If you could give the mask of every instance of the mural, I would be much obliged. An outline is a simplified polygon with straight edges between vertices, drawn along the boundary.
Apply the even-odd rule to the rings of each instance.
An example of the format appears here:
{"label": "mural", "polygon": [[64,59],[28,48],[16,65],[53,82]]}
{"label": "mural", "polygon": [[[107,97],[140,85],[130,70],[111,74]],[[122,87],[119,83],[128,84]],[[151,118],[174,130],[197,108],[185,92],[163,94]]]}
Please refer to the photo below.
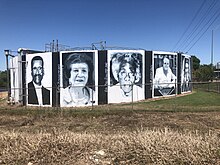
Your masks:
{"label": "mural", "polygon": [[133,50],[127,51],[129,50],[123,51],[125,50],[117,51],[110,51],[109,49],[108,54],[108,63],[109,73],[108,71],[109,76],[108,99],[108,103],[113,103],[128,102],[140,100],[144,99],[144,94],[143,81],[144,79],[143,66],[144,51],[137,51]]}
{"label": "mural", "polygon": [[97,51],[80,51],[78,52],[62,52],[60,58],[62,66],[61,75],[61,86],[60,101],[60,105],[63,107],[84,106],[98,105],[97,104],[98,100],[97,99],[97,81],[98,75],[96,63],[97,59]]}
{"label": "mural", "polygon": [[[22,101],[24,105],[37,106],[75,107],[82,106],[91,106],[101,104],[129,102],[143,100],[149,98],[165,96],[171,96],[178,93],[191,92],[192,88],[191,81],[192,81],[191,56],[178,53],[156,51],[134,50],[78,50],[75,51],[47,52],[43,53],[27,54],[10,59],[9,64],[10,71],[11,97],[11,102]],[[23,61],[21,64],[18,60]]]}
{"label": "mural", "polygon": [[182,54],[181,63],[182,61],[181,67],[182,65],[181,69],[182,67],[181,74],[181,92],[190,92],[192,90],[191,77],[191,57],[188,55]]}
{"label": "mural", "polygon": [[27,104],[30,105],[47,106],[51,106],[52,102],[52,96],[51,98],[52,88],[52,68],[51,64],[52,58],[52,53],[40,53],[38,54],[27,54],[26,57],[27,64],[26,69],[26,81],[27,87],[26,85],[27,91]]}
{"label": "mural", "polygon": [[154,67],[153,72],[154,70],[153,87],[153,96],[156,97],[161,96],[165,96],[175,94],[176,90],[177,80],[176,74],[177,76],[177,54],[173,53],[165,52],[153,52],[153,61]]}

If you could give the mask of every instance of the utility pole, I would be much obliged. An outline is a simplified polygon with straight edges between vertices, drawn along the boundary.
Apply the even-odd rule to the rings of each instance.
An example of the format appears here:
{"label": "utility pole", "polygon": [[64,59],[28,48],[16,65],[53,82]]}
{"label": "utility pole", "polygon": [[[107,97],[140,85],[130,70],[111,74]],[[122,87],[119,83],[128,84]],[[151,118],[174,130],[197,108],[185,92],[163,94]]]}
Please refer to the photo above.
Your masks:
{"label": "utility pole", "polygon": [[11,96],[10,87],[10,81],[9,83],[10,79],[9,75],[10,77],[10,72],[8,62],[9,50],[5,50],[6,61],[7,75],[7,87],[8,95],[7,100],[9,104],[10,100],[10,94]]}
{"label": "utility pole", "polygon": [[213,67],[214,63],[214,30],[217,30],[220,26],[220,24],[218,25],[214,28],[212,30],[211,45],[211,64]]}
{"label": "utility pole", "polygon": [[213,61],[214,47],[214,30],[212,30],[212,35],[211,48],[211,64],[213,67]]}
{"label": "utility pole", "polygon": [[11,92],[10,77],[9,61],[9,55],[10,57],[14,57],[16,56],[12,55],[10,50],[4,50],[6,58],[6,62],[7,72],[7,87],[8,95],[7,99],[8,103],[10,102]]}

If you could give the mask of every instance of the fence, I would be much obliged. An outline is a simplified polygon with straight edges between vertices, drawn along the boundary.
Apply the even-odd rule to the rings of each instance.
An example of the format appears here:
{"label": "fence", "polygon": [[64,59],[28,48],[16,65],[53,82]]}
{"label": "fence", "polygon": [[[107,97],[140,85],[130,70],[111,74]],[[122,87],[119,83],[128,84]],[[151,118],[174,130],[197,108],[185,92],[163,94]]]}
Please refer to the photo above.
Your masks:
{"label": "fence", "polygon": [[[52,92],[51,97],[55,98],[50,100],[50,105],[46,105],[41,106],[37,105],[29,105],[21,106],[22,104],[21,99],[19,104],[14,103],[12,99],[7,103],[7,88],[1,88],[1,91],[5,91],[0,93],[0,109],[23,109],[58,110],[70,111],[93,110],[99,110],[104,112],[125,111],[157,111],[161,112],[168,111],[187,111],[191,109],[196,109],[201,110],[201,108],[207,107],[204,103],[204,101],[211,100],[215,99],[215,97],[220,97],[220,82],[191,82],[190,85],[192,86],[193,92],[189,91],[178,94],[178,90],[172,94],[164,96],[155,97],[144,99],[148,94],[144,93],[140,94],[139,92],[137,87],[132,86],[132,92],[131,96],[126,99],[123,103],[108,103],[108,99],[106,103],[103,102],[99,104],[93,100],[101,99],[105,100],[97,94],[98,89],[104,90],[111,87],[107,86],[99,86],[91,87],[88,92],[92,92],[91,97],[91,101],[88,105],[84,106],[63,106],[62,102],[60,98],[66,97],[65,89],[59,88],[48,88]],[[152,89],[152,84],[146,84],[142,85],[139,85],[146,89],[150,89],[152,95],[155,93]],[[211,106],[220,107],[220,103],[216,102],[210,105]],[[216,95],[208,95],[203,96],[205,92],[206,93],[215,93]],[[113,93],[111,97],[117,97],[118,93]],[[180,83],[175,86],[176,90],[179,86],[181,89]],[[212,107],[208,110],[216,110],[216,108]],[[115,88],[119,88],[121,87],[116,85]],[[27,96],[23,95],[25,96],[21,98],[27,98]],[[200,107],[200,105],[204,105],[203,107]],[[20,89],[14,89],[17,90],[22,90]],[[194,96],[191,96],[192,93]],[[137,88],[136,90],[133,89]],[[120,102],[120,100],[117,101]],[[209,103],[206,104],[209,105]]]}
{"label": "fence", "polygon": [[220,81],[215,81],[211,82],[195,82],[191,84],[193,84],[193,88],[199,90],[205,91],[212,92],[220,93]]}

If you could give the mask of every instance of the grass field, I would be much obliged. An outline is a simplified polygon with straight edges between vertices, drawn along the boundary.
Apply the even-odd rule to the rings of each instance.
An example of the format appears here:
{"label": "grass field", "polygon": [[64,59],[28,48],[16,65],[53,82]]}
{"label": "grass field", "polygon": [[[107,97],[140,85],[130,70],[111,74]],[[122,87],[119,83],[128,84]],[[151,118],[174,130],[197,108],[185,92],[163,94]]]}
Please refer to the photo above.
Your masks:
{"label": "grass field", "polygon": [[220,94],[198,90],[186,95],[170,98],[165,98],[160,100],[154,99],[131,104],[121,104],[97,106],[86,108],[74,108],[70,109],[50,108],[35,108],[15,106],[7,106],[4,99],[0,101],[0,164],[61,164],[105,164],[115,164],[113,165],[125,164],[220,164]]}

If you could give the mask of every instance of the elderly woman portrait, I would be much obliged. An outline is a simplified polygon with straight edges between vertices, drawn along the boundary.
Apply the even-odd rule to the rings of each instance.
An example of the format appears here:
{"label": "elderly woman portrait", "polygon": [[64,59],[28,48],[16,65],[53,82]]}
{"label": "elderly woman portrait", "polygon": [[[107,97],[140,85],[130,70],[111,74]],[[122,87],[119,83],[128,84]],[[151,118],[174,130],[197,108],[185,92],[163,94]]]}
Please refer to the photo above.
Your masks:
{"label": "elderly woman portrait", "polygon": [[63,83],[64,87],[63,94],[62,106],[80,106],[91,105],[95,102],[95,98],[94,97],[95,91],[93,90],[94,84],[94,80],[93,75],[94,69],[93,62],[90,56],[87,55],[87,53],[83,53],[79,52],[80,53],[73,53],[68,55],[64,62],[63,79]]}
{"label": "elderly woman portrait", "polygon": [[[110,73],[111,81],[111,86],[109,89],[109,102],[127,102],[132,101],[131,99],[133,96],[134,100],[139,100],[144,99],[142,95],[144,89],[142,87],[142,55],[138,53],[126,52],[128,53],[116,53],[112,56],[110,64],[111,74]],[[114,93],[114,97],[112,97],[111,92],[113,95],[113,92],[117,92],[117,97]]]}

